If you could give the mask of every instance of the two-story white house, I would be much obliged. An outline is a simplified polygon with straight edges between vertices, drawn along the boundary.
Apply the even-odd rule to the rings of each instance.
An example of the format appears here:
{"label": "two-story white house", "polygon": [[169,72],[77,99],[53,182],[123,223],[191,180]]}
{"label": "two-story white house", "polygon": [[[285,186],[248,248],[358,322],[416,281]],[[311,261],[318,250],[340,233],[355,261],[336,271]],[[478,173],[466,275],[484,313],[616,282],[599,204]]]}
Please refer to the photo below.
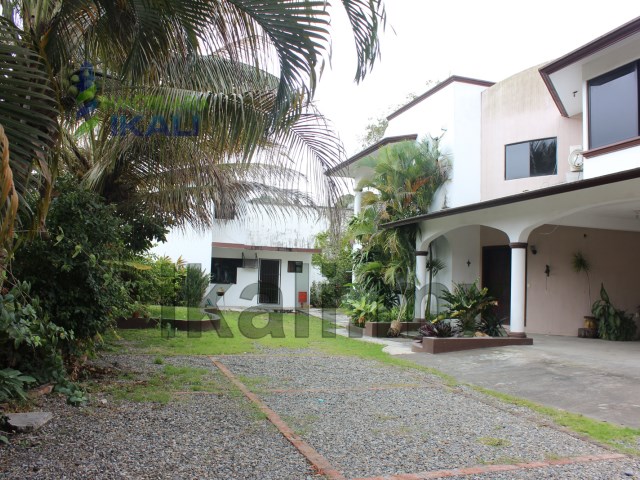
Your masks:
{"label": "two-story white house", "polygon": [[181,256],[186,262],[201,264],[211,275],[210,287],[203,302],[208,305],[216,305],[221,308],[242,309],[253,307],[290,310],[309,305],[311,283],[323,279],[320,273],[311,263],[312,254],[322,252],[314,247],[315,235],[329,228],[329,221],[322,208],[302,207],[294,208],[281,205],[267,205],[265,209],[250,209],[242,217],[227,219],[219,218],[206,234],[190,230],[186,232],[175,231],[170,234],[167,243],[154,248],[154,253],[171,256],[174,260]]}
{"label": "two-story white house", "polygon": [[[421,231],[416,256],[418,279],[416,319],[424,318],[424,286],[427,280],[426,261],[429,250],[448,266],[433,280],[449,288],[455,283],[470,283],[479,279],[499,301],[500,315],[507,317],[510,335],[523,338],[527,332],[576,336],[603,283],[616,307],[635,313],[640,302],[640,61],[640,17],[546,65],[536,66],[497,83],[453,76],[390,115],[385,139],[334,168],[330,174],[358,179],[369,173],[358,165],[360,159],[374,155],[385,144],[427,136],[442,137],[441,150],[452,157],[452,178],[442,189],[428,214],[385,225],[389,227],[418,222]],[[579,251],[591,262],[590,286],[585,275],[572,271],[572,257]],[[354,211],[359,212],[358,191]]]}

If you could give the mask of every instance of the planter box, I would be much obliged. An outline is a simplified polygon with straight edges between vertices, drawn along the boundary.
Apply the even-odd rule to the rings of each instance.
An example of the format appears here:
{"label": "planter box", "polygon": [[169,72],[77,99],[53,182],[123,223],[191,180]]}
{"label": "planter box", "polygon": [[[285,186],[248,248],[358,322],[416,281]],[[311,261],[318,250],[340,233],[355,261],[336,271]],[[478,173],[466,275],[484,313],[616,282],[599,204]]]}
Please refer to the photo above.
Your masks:
{"label": "planter box", "polygon": [[214,330],[218,330],[220,326],[220,318],[207,320],[184,320],[162,319],[162,324],[163,328],[169,322],[173,327],[179,331],[204,332]]}
{"label": "planter box", "polygon": [[[388,331],[391,325],[391,322],[366,322],[364,330],[364,335],[375,337],[388,337]],[[401,332],[406,332],[418,330],[422,324],[419,322],[401,322]]]}
{"label": "planter box", "polygon": [[[193,320],[182,320],[162,319],[162,324],[165,325],[170,322],[174,328],[180,331],[197,331],[202,332],[214,330],[218,330],[220,326],[220,318],[199,321]],[[154,318],[121,318],[117,320],[117,328],[124,329],[136,329],[157,328],[160,323],[160,319]]]}
{"label": "planter box", "polygon": [[469,338],[459,337],[446,338],[424,337],[421,342],[417,340],[412,343],[412,352],[421,352],[434,354],[482,348],[487,348],[516,345],[533,345],[533,338],[499,337],[473,337]]}
{"label": "planter box", "polygon": [[116,322],[117,328],[124,329],[136,329],[157,328],[160,319],[155,318],[133,317],[127,318],[122,317],[118,318]]}
{"label": "planter box", "polygon": [[362,327],[358,327],[354,325],[350,322],[347,326],[348,334],[349,332],[349,337],[356,338],[361,338],[364,334],[365,329]]}

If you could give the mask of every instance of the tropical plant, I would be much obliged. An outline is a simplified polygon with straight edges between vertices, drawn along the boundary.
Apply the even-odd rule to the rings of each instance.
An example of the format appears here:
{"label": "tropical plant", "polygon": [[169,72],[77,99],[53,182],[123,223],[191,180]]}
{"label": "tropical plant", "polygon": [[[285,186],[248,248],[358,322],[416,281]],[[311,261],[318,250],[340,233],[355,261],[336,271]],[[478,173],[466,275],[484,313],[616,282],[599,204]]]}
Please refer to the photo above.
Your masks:
{"label": "tropical plant", "polygon": [[489,336],[494,337],[498,337],[505,336],[506,332],[503,326],[502,321],[494,312],[489,309],[483,313],[477,325],[477,330]]}
{"label": "tropical plant", "polygon": [[368,322],[376,322],[381,320],[380,315],[386,312],[386,308],[375,295],[372,291],[364,293],[358,292],[350,292],[343,301],[343,306],[352,323],[357,326],[362,327]]}
{"label": "tropical plant", "polygon": [[36,382],[36,379],[17,370],[9,368],[0,369],[0,402],[4,402],[16,398],[23,400],[26,400],[25,386]]}
{"label": "tropical plant", "polygon": [[425,319],[429,320],[432,318],[431,309],[431,304],[433,288],[433,277],[446,268],[446,264],[441,260],[437,258],[434,258],[433,251],[431,243],[430,243],[428,248],[429,256],[426,263],[426,268],[428,273],[427,294],[426,292],[427,298],[425,312]]}
{"label": "tropical plant", "polygon": [[600,299],[595,302],[592,307],[592,313],[598,321],[598,337],[605,340],[622,341],[628,341],[634,339],[636,331],[636,326],[632,316],[628,315],[622,310],[618,309],[611,303],[610,298],[603,285],[601,283],[600,295]]}
{"label": "tropical plant", "polygon": [[454,284],[453,292],[446,290],[441,294],[441,298],[448,303],[446,311],[442,315],[446,318],[457,319],[459,323],[459,328],[465,335],[469,336],[478,330],[478,322],[483,316],[487,315],[491,308],[497,304],[497,300],[489,295],[487,287],[479,289],[476,281],[470,285]]}
{"label": "tropical plant", "polygon": [[432,321],[428,321],[420,327],[419,331],[419,335],[426,337],[433,337],[444,338],[453,337],[456,332],[456,328],[452,325],[450,321],[446,319],[435,319]]}
{"label": "tropical plant", "polygon": [[[81,173],[98,191],[107,192],[106,186],[116,187],[114,194],[131,209],[137,200],[147,215],[159,206],[177,222],[210,222],[209,205],[252,188],[259,189],[261,182],[233,182],[254,159],[272,156],[280,166],[291,166],[290,155],[308,151],[319,172],[339,161],[340,143],[310,104],[315,92],[317,75],[330,42],[328,29],[332,11],[325,2],[292,1],[200,0],[152,2],[84,0],[76,1],[3,1],[0,19],[0,121],[6,135],[0,135],[3,164],[2,214],[10,225],[19,199],[23,213],[29,212],[23,198],[32,193],[39,197],[35,227],[44,229],[44,219],[52,197],[54,179],[64,168]],[[342,0],[353,32],[357,55],[356,81],[363,79],[378,56],[378,28],[384,23],[385,13],[381,0]],[[198,135],[185,141],[183,119],[194,120]],[[150,120],[141,131],[137,117]],[[7,229],[2,232],[4,244],[11,238]],[[325,178],[330,190],[332,179],[318,174],[316,179]]]}
{"label": "tropical plant", "polygon": [[590,282],[590,278],[589,274],[591,270],[591,264],[581,251],[578,251],[573,254],[571,264],[574,271],[579,274],[579,273],[584,272],[586,276],[588,288],[589,302],[589,306],[592,306],[591,291]]}
{"label": "tropical plant", "polygon": [[330,308],[336,308],[340,305],[343,291],[346,287],[342,284],[337,284],[330,281],[318,282],[314,281],[311,286],[310,297],[310,303],[313,307]]}
{"label": "tropical plant", "polygon": [[[405,310],[410,311],[414,304],[415,294],[415,244],[419,227],[415,224],[389,229],[382,227],[384,223],[426,213],[436,192],[448,180],[448,164],[440,152],[438,139],[426,139],[419,142],[403,142],[382,148],[376,156],[363,159],[362,164],[375,170],[373,176],[360,182],[358,188],[368,190],[368,195],[363,195],[364,210],[349,226],[352,237],[362,245],[362,251],[358,254],[360,262],[354,267],[358,281],[371,282],[371,277],[377,280],[377,290],[382,291],[381,284],[389,286],[396,297],[400,296]],[[399,335],[401,328],[401,317],[392,320],[390,335]]]}
{"label": "tropical plant", "polygon": [[25,282],[14,286],[11,290],[1,296],[0,309],[0,367],[5,369],[18,370],[34,378],[39,382],[58,381],[64,377],[64,367],[59,346],[74,339],[73,332],[69,332],[49,321],[42,311],[37,300],[29,297],[31,287]]}
{"label": "tropical plant", "polygon": [[209,283],[209,275],[198,265],[188,264],[185,269],[184,281],[181,294],[182,302],[185,305],[189,307],[196,307],[200,305],[204,296]]}

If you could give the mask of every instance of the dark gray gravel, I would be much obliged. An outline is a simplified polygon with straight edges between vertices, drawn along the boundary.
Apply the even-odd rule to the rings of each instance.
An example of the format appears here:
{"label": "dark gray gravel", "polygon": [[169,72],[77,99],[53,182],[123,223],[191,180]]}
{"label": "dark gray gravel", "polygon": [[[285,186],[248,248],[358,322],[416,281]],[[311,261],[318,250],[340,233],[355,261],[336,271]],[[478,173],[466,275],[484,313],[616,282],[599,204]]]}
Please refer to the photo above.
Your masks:
{"label": "dark gray gravel", "polygon": [[[505,464],[548,460],[558,458],[611,453],[605,449],[547,425],[548,421],[525,408],[508,405],[485,395],[463,387],[446,386],[439,377],[423,372],[402,369],[360,359],[320,355],[316,356],[279,355],[270,357],[237,356],[220,358],[222,362],[260,393],[261,397],[312,446],[349,477],[366,477],[469,467],[484,464]],[[569,478],[574,472],[577,478],[617,478],[625,472],[640,473],[637,467],[627,461],[563,466],[522,472],[522,478]],[[518,478],[519,472],[508,472],[500,475],[492,474],[480,478]],[[271,389],[290,389],[294,391],[273,393]]]}
{"label": "dark gray gravel", "polygon": [[[268,421],[260,417],[246,399],[233,390],[222,395],[202,394],[185,395],[181,400],[164,405],[115,401],[108,396],[106,405],[100,402],[102,397],[93,398],[89,407],[77,408],[66,405],[63,398],[50,396],[42,400],[41,409],[54,412],[54,420],[37,433],[12,437],[11,447],[0,447],[0,478],[15,479],[172,479],[195,478],[224,479],[304,479],[313,477],[308,462]],[[104,358],[101,363],[109,365],[116,361],[116,366],[125,370],[134,369],[142,376],[165,367],[153,364],[153,357],[120,356]],[[206,357],[176,358],[165,359],[167,363],[208,368],[215,379],[228,388],[228,383]]]}

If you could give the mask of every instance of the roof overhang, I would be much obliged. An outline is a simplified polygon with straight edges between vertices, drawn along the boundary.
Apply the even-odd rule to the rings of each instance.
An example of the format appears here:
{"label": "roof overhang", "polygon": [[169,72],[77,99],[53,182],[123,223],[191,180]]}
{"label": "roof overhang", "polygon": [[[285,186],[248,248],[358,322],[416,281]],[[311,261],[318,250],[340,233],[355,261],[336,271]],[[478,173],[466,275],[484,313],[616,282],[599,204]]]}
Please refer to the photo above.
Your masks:
{"label": "roof overhang", "polygon": [[[506,206],[514,208],[536,199],[552,199],[574,192],[583,192],[605,186],[615,186],[616,188],[610,189],[613,193],[624,182],[640,179],[640,168],[637,168],[584,180],[561,184],[513,195],[507,196],[454,208],[446,209],[392,222],[383,224],[382,228],[393,228],[441,218],[458,216],[469,213],[477,214]],[[633,186],[637,190],[637,181]]]}
{"label": "roof overhang", "polygon": [[438,84],[426,92],[420,95],[408,103],[391,113],[391,114],[385,118],[390,121],[404,112],[448,86],[456,82],[485,87],[489,87],[494,85],[494,82],[487,81],[463,76],[453,75]]}
{"label": "roof overhang", "polygon": [[582,112],[583,108],[583,82],[587,80],[637,59],[640,51],[640,17],[631,21],[540,68],[540,73],[561,114],[566,117],[571,117]]}
{"label": "roof overhang", "polygon": [[324,175],[331,176],[336,176],[349,177],[353,176],[353,168],[357,166],[358,161],[372,155],[384,146],[405,141],[415,141],[419,135],[416,134],[403,135],[383,138],[383,139],[349,158],[340,164],[326,171]]}
{"label": "roof overhang", "polygon": [[212,242],[212,247],[217,248],[221,248],[252,251],[274,251],[285,252],[308,253],[314,254],[318,253],[322,253],[322,249],[314,248],[283,247],[271,246],[262,246],[232,243],[218,242]]}

